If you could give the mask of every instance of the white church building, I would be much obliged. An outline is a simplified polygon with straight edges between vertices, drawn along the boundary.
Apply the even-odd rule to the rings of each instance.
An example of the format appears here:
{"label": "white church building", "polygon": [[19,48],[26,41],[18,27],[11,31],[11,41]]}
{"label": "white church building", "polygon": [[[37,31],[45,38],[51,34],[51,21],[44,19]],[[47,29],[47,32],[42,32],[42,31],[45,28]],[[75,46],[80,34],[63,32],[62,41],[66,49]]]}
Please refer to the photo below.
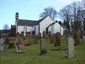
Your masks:
{"label": "white church building", "polygon": [[[58,32],[62,33],[60,34],[63,35],[63,28],[64,27],[60,26],[61,25],[56,22],[55,24],[54,21],[48,16],[46,16],[46,17],[36,21],[35,20],[31,20],[19,19],[19,14],[18,11],[15,15],[15,23],[16,29],[16,33],[19,32],[19,33],[24,32],[24,36],[26,33],[26,32],[30,32],[32,35],[33,30],[36,36],[37,35],[40,33],[42,34],[44,30],[46,33],[46,31],[50,31],[51,33],[52,34]],[[45,29],[49,26],[48,30]],[[54,24],[53,25],[53,23],[54,23]]]}

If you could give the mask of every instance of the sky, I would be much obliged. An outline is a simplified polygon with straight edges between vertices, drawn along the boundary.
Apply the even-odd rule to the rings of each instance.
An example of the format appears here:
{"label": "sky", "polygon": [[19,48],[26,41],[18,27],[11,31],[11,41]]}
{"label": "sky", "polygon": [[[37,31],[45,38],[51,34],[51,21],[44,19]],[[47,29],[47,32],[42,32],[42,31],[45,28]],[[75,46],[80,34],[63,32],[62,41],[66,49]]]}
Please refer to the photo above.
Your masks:
{"label": "sky", "polygon": [[59,10],[63,8],[65,6],[75,1],[81,1],[79,0],[0,0],[0,29],[3,29],[3,26],[6,24],[8,24],[9,28],[10,26],[15,24],[15,13],[18,12],[19,12],[19,18],[22,19],[35,20],[39,20],[39,19],[40,12],[41,14],[44,10],[44,8],[51,7],[53,7],[58,13],[59,11]]}

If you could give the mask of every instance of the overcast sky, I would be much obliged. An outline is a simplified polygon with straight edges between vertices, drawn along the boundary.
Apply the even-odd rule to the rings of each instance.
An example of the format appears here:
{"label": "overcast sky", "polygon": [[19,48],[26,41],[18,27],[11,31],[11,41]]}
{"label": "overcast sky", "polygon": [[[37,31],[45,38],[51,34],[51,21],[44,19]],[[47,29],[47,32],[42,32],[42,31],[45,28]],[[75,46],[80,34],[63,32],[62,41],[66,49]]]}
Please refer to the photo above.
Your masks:
{"label": "overcast sky", "polygon": [[56,11],[58,11],[64,7],[65,6],[73,2],[74,1],[81,1],[79,0],[0,0],[0,29],[3,29],[3,26],[6,24],[10,25],[9,26],[9,28],[12,23],[14,26],[15,22],[15,13],[18,12],[19,12],[19,18],[24,19],[34,20],[38,20],[39,18],[39,14],[43,12],[44,10],[44,8],[52,6],[50,7],[54,7],[52,8],[56,9]]}

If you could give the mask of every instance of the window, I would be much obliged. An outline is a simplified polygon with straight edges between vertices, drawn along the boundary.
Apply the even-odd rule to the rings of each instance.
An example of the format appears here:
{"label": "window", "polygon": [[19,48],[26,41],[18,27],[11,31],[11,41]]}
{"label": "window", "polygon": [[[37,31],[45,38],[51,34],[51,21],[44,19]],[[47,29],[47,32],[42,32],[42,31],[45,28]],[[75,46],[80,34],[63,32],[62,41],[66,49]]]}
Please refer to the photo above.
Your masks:
{"label": "window", "polygon": [[36,32],[36,27],[34,27],[34,31]]}
{"label": "window", "polygon": [[24,27],[23,30],[25,32],[27,32],[27,27]]}
{"label": "window", "polygon": [[34,31],[36,35],[36,27],[34,27]]}

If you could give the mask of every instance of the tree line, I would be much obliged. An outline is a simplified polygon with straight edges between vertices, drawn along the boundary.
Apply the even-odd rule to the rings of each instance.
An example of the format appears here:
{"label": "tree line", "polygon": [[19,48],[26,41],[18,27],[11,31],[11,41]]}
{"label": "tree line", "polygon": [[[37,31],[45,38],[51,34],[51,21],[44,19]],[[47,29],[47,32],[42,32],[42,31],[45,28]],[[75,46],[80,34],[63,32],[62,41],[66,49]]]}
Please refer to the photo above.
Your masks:
{"label": "tree line", "polygon": [[55,22],[57,15],[59,15],[59,17],[64,21],[59,21],[59,24],[63,26],[65,30],[66,28],[67,30],[72,32],[75,31],[85,31],[85,0],[81,0],[83,1],[74,2],[68,5],[67,5],[64,7],[58,12],[52,7],[48,7],[43,10],[45,11],[40,14],[40,18],[44,18],[44,17],[49,15]]}

